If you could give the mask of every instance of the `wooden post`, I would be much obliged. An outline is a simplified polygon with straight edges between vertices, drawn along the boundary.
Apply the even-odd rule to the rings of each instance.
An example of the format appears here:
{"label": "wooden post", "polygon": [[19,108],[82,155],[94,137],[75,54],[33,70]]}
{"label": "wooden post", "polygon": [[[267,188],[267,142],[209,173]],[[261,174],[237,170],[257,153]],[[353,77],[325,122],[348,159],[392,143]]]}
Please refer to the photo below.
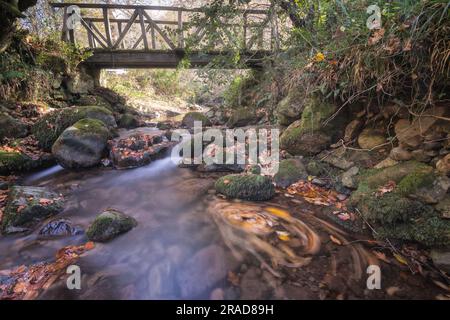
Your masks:
{"label": "wooden post", "polygon": [[145,50],[147,50],[149,49],[147,35],[147,31],[145,26],[145,22],[144,18],[143,9],[139,9],[139,17],[141,29],[143,41],[144,42],[144,46]]}
{"label": "wooden post", "polygon": [[180,10],[178,10],[178,37],[179,35],[178,42],[178,47],[181,49],[185,48],[184,47],[184,42],[183,25],[183,12],[180,8]]}
{"label": "wooden post", "polygon": [[246,50],[247,48],[247,31],[248,17],[246,11],[244,14],[243,35],[243,49]]}
{"label": "wooden post", "polygon": [[[118,37],[117,37],[118,39],[121,33],[122,33],[122,28],[123,30],[122,26],[123,24],[122,22],[118,22]],[[123,41],[120,45],[120,48],[123,49],[125,48]]]}
{"label": "wooden post", "polygon": [[[92,35],[89,31],[90,30],[87,30],[88,42],[90,48],[94,48],[94,39]],[[91,26],[91,22],[88,23],[89,27]]]}
{"label": "wooden post", "polygon": [[112,48],[113,44],[112,43],[111,29],[108,12],[108,8],[103,8],[103,16],[105,31],[106,36],[106,40],[108,48]]}
{"label": "wooden post", "polygon": [[156,38],[155,27],[154,29],[153,25],[151,25],[151,33],[152,49],[154,49],[155,51],[156,47]]}
{"label": "wooden post", "polygon": [[68,8],[66,7],[64,7],[63,14],[63,20],[62,31],[61,40],[65,42],[69,41],[68,40],[68,35],[67,31],[68,31],[67,27],[68,13]]}

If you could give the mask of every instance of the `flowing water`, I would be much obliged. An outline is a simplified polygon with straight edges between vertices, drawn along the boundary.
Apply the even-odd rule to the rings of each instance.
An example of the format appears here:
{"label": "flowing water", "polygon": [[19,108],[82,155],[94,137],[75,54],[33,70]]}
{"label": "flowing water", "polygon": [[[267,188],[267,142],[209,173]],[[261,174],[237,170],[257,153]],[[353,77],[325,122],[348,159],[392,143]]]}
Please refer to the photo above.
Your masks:
{"label": "flowing water", "polygon": [[[436,296],[437,291],[419,276],[411,276],[408,271],[389,264],[383,264],[383,290],[368,290],[366,286],[366,269],[369,264],[382,264],[362,242],[354,240],[346,233],[323,219],[318,208],[296,199],[291,199],[279,194],[269,203],[254,203],[226,200],[216,195],[213,189],[217,174],[202,174],[176,167],[168,157],[154,162],[148,166],[132,170],[95,169],[81,172],[70,172],[57,166],[29,176],[22,181],[23,185],[44,186],[63,194],[66,200],[65,209],[58,217],[70,220],[74,225],[86,229],[96,216],[105,209],[114,208],[132,216],[138,221],[138,227],[106,244],[97,244],[94,249],[84,254],[78,261],[82,274],[82,290],[67,290],[65,275],[40,295],[41,299],[260,299],[390,298],[385,288],[398,287],[401,291],[391,298],[427,298]],[[53,260],[57,250],[65,246],[87,243],[86,235],[58,238],[42,238],[36,230],[33,234],[0,237],[0,271],[18,266]],[[330,241],[330,234],[340,242]]]}

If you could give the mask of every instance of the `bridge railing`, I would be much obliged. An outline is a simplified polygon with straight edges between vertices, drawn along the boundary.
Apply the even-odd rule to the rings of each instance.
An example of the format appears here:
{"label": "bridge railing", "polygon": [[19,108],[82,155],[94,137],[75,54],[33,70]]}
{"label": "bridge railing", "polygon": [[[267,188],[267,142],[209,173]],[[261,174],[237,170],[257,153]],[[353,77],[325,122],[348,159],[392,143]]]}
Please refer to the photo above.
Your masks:
{"label": "bridge railing", "polygon": [[[280,42],[277,17],[269,10],[242,10],[232,17],[215,20],[215,27],[214,38],[206,35],[210,30],[206,19],[202,20],[205,16],[206,9],[193,9],[177,7],[159,6],[146,6],[111,4],[63,3],[52,3],[51,5],[55,10],[62,11],[62,40],[80,44],[93,49],[114,50],[166,50],[173,51],[185,49],[219,51],[233,48],[248,51],[256,51],[260,50],[269,51],[278,50]],[[69,18],[79,22],[82,27],[74,29],[68,27]],[[74,10],[75,5],[79,10]]]}

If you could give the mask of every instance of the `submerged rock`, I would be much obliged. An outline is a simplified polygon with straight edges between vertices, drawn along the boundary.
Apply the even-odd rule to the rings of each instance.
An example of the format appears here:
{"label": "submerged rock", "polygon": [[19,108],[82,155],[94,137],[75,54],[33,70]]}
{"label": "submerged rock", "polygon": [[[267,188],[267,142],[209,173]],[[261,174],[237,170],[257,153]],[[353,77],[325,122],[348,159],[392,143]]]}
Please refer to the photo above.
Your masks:
{"label": "submerged rock", "polygon": [[58,163],[63,167],[68,169],[87,168],[99,165],[105,153],[108,140],[110,136],[110,133],[108,129],[101,121],[92,119],[83,119],[78,122],[64,131],[52,147],[52,153],[55,157]]}
{"label": "submerged rock", "polygon": [[13,186],[10,192],[9,197],[4,213],[2,224],[2,230],[4,234],[29,231],[33,228],[40,222],[51,216],[58,214],[63,210],[63,201],[61,196],[57,193],[51,192],[44,188],[20,186]]}
{"label": "submerged rock", "polygon": [[80,228],[75,226],[72,226],[71,222],[63,219],[59,219],[61,220],[56,220],[52,221],[46,225],[40,230],[39,235],[43,236],[52,237],[71,236],[83,234],[84,231]]}
{"label": "submerged rock", "polygon": [[276,185],[282,188],[287,188],[292,184],[302,179],[306,179],[308,175],[305,167],[300,159],[288,159],[280,162],[278,173],[274,177],[274,181]]}
{"label": "submerged rock", "polygon": [[209,289],[213,289],[214,285],[225,277],[227,273],[225,262],[225,254],[223,249],[217,245],[211,245],[202,249],[189,259],[182,269],[180,269],[177,275],[178,285],[181,291],[181,297],[184,299],[190,299],[198,297]]}
{"label": "submerged rock", "polygon": [[275,188],[270,178],[259,175],[250,174],[248,175],[230,175],[220,178],[215,185],[216,191],[230,198],[235,198],[253,201],[263,201],[270,200],[275,194]]}
{"label": "submerged rock", "polygon": [[137,226],[137,221],[133,218],[123,213],[113,209],[109,209],[99,215],[94,221],[89,228],[86,233],[89,240],[97,242],[106,242],[111,240],[122,234],[127,232]]}
{"label": "submerged rock", "polygon": [[143,128],[142,129],[130,130],[126,135],[109,142],[110,156],[116,169],[129,169],[144,166],[149,164],[154,160],[163,156],[165,152],[169,150],[175,143],[168,141],[164,133],[149,129]]}

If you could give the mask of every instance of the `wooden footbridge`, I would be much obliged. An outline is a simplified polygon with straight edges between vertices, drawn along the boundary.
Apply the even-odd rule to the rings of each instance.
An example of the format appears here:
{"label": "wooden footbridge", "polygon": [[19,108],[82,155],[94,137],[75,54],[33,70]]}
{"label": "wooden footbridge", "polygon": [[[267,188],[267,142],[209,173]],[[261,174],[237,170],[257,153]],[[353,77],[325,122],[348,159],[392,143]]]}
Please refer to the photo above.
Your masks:
{"label": "wooden footbridge", "polygon": [[208,8],[191,9],[178,7],[156,6],[144,6],[112,4],[64,3],[52,3],[51,6],[58,12],[62,12],[62,39],[92,49],[93,55],[84,63],[94,68],[176,68],[184,58],[188,59],[190,67],[195,68],[207,65],[216,58],[238,54],[239,58],[249,67],[258,67],[265,56],[280,48],[279,22],[273,10],[240,10],[232,16],[220,17],[221,14],[211,15]]}

